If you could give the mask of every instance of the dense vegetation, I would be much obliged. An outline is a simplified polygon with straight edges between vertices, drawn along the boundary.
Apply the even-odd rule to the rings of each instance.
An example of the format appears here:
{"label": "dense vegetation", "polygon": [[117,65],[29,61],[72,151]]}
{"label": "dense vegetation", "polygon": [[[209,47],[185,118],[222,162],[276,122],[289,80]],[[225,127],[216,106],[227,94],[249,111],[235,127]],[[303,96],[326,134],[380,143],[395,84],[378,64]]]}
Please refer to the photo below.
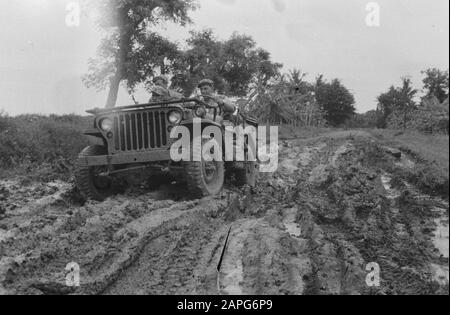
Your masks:
{"label": "dense vegetation", "polygon": [[429,69],[422,72],[424,76],[422,89],[424,96],[417,101],[420,90],[413,88],[410,78],[403,78],[401,87],[391,86],[387,92],[381,94],[378,98],[378,107],[376,111],[371,111],[361,115],[356,115],[348,122],[347,127],[373,128],[376,127],[383,129],[412,130],[427,134],[449,134],[449,72],[436,69]]}
{"label": "dense vegetation", "polygon": [[59,116],[48,116],[26,115],[15,117],[9,117],[0,113],[0,176],[8,175],[8,170],[16,174],[41,173],[42,176],[49,176],[53,174],[57,177],[67,178],[70,174],[76,157],[81,150],[90,143],[88,138],[82,135],[82,130],[87,128],[91,124],[90,119],[83,117],[73,115]]}

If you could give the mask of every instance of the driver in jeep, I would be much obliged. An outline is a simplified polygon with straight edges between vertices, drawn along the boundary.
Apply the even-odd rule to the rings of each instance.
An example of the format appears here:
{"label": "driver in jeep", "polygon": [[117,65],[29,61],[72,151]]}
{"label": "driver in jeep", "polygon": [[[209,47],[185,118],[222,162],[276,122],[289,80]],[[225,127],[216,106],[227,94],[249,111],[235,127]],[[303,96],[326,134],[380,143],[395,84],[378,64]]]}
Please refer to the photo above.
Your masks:
{"label": "driver in jeep", "polygon": [[[222,95],[216,94],[214,87],[214,81],[207,79],[200,81],[198,87],[201,92],[201,96],[204,102],[212,106],[217,107],[221,110],[217,113],[224,118],[224,125],[231,123],[233,126],[232,119],[232,115],[236,112],[236,108],[226,97]],[[212,108],[209,112],[210,115],[214,115]]]}

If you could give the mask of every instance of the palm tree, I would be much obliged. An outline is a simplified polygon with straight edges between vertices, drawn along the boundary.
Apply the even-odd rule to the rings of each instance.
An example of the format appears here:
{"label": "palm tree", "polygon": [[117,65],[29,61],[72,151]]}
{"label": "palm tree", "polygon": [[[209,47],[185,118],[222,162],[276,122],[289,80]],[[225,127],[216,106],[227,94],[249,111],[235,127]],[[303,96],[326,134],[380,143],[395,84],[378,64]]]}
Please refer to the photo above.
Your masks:
{"label": "palm tree", "polygon": [[399,109],[403,115],[403,121],[402,123],[404,131],[407,126],[408,114],[410,114],[417,106],[414,99],[419,90],[412,88],[412,82],[410,78],[404,77],[406,78],[402,78],[403,84],[399,91],[400,98],[398,101]]}

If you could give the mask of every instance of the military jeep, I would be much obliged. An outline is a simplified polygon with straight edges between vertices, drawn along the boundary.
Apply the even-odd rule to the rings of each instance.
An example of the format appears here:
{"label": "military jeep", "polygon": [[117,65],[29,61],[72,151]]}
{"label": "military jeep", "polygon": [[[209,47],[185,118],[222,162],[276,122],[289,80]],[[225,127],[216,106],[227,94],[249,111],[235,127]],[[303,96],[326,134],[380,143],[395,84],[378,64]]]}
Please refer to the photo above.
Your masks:
{"label": "military jeep", "polygon": [[[154,185],[163,177],[172,177],[177,179],[184,179],[193,198],[197,198],[220,193],[224,186],[225,178],[229,178],[235,186],[256,186],[258,163],[248,159],[249,136],[244,140],[245,162],[239,162],[207,161],[202,158],[200,162],[190,161],[174,162],[171,158],[170,150],[171,146],[177,139],[170,139],[171,132],[175,126],[184,126],[192,130],[195,119],[201,119],[201,130],[209,126],[219,127],[225,135],[223,123],[223,117],[219,107],[213,106],[197,98],[184,99],[104,109],[94,109],[87,112],[95,116],[93,128],[85,131],[85,135],[98,138],[100,144],[87,147],[79,154],[75,175],[77,185],[82,194],[88,199],[102,201],[116,192],[118,182],[122,184],[130,180],[139,182],[145,180]],[[239,114],[234,117],[236,125],[257,127],[259,123],[255,119]]]}

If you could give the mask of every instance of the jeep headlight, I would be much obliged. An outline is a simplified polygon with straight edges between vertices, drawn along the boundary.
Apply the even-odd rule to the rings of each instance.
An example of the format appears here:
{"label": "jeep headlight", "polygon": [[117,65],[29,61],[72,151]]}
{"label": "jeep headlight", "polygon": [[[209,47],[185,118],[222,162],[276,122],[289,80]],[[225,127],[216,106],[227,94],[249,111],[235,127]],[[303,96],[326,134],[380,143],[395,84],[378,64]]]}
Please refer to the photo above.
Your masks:
{"label": "jeep headlight", "polygon": [[195,115],[200,118],[204,118],[206,115],[206,109],[202,106],[200,106],[195,109]]}
{"label": "jeep headlight", "polygon": [[109,132],[113,130],[113,120],[109,118],[103,118],[105,119],[101,119],[99,123],[100,129],[105,132]]}
{"label": "jeep headlight", "polygon": [[171,111],[168,116],[168,119],[170,123],[175,125],[178,124],[182,121],[182,113],[179,111]]}

